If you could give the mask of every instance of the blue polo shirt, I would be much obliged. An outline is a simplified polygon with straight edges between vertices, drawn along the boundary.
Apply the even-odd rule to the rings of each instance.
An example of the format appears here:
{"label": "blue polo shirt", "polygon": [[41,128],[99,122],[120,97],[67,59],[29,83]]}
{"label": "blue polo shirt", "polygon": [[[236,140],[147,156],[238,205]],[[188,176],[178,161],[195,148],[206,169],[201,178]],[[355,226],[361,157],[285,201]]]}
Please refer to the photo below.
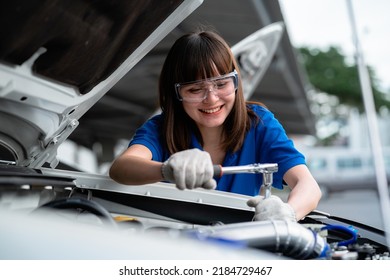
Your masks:
{"label": "blue polo shirt", "polygon": [[[297,165],[305,164],[305,158],[294,146],[293,142],[288,138],[284,129],[279,122],[269,110],[259,105],[252,104],[248,106],[259,116],[259,121],[256,125],[252,125],[245,138],[242,148],[238,151],[234,153],[227,153],[222,166],[235,166],[246,165],[256,163],[278,163],[278,172],[273,174],[273,187],[283,189],[283,176],[287,170]],[[152,160],[163,162],[168,159],[170,155],[163,147],[160,141],[159,127],[162,116],[159,114],[146,121],[136,132],[129,145],[138,144],[146,146],[152,153]],[[252,196],[258,195],[262,184],[262,174],[234,174],[230,175],[225,175],[217,179],[217,190]],[[197,139],[193,136],[190,148],[196,148],[203,150]]]}

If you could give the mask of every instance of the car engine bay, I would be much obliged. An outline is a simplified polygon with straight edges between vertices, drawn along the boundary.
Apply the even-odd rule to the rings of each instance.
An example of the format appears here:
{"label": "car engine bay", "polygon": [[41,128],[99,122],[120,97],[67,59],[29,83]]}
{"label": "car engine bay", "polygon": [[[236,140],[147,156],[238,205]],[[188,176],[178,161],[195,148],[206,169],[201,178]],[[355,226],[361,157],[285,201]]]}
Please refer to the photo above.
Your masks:
{"label": "car engine bay", "polygon": [[[279,220],[265,221],[252,221],[253,210],[245,205],[246,196],[216,191],[195,190],[187,191],[179,191],[170,184],[164,183],[141,186],[127,186],[117,185],[104,175],[88,175],[77,172],[46,169],[38,170],[8,166],[0,171],[0,208],[4,210],[0,223],[7,227],[10,236],[16,233],[12,231],[15,221],[10,225],[6,223],[8,211],[19,213],[26,217],[43,214],[44,219],[54,215],[56,221],[66,219],[71,222],[70,227],[79,227],[85,224],[93,225],[113,230],[115,234],[147,235],[151,232],[159,237],[168,238],[172,240],[193,240],[198,243],[212,244],[218,248],[224,248],[266,252],[265,258],[270,258],[269,252],[274,258],[336,260],[386,260],[390,259],[383,231],[369,226],[318,211],[314,211],[297,223]],[[1,241],[10,244],[17,241],[3,232]],[[7,252],[2,250],[1,259],[7,258]],[[40,228],[40,235],[45,236],[46,229]],[[34,253],[39,259],[39,250]]]}

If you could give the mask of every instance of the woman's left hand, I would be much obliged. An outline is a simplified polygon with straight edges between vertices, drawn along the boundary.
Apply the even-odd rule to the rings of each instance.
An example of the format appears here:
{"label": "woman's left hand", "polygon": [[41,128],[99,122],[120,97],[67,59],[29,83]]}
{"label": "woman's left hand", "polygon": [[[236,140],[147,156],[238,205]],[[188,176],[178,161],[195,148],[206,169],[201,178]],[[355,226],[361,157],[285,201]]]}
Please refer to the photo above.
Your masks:
{"label": "woman's left hand", "polygon": [[283,202],[278,196],[272,195],[266,199],[264,196],[257,196],[253,197],[247,201],[247,205],[255,208],[255,214],[253,219],[254,221],[277,220],[285,220],[289,221],[296,222],[296,218],[294,209],[287,203]]}

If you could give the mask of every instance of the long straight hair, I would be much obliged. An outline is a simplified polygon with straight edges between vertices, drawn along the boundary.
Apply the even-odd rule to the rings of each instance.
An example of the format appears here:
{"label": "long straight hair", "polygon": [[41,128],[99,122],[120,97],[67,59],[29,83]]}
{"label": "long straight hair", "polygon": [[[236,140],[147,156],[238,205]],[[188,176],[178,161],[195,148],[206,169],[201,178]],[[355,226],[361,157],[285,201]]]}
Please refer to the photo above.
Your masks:
{"label": "long straight hair", "polygon": [[246,105],[244,98],[239,68],[229,46],[223,38],[216,33],[211,31],[198,31],[180,37],[174,44],[170,50],[163,65],[159,81],[159,101],[163,116],[161,129],[162,140],[170,154],[189,148],[191,143],[191,133],[194,133],[201,145],[203,145],[203,140],[200,132],[194,121],[188,116],[183,107],[182,102],[177,99],[174,87],[175,83],[188,82],[229,73],[235,69],[238,73],[238,85],[234,105],[223,125],[223,136],[222,148],[226,151],[234,152],[240,149],[244,141],[246,133],[250,128],[252,120],[257,121],[257,116]]}

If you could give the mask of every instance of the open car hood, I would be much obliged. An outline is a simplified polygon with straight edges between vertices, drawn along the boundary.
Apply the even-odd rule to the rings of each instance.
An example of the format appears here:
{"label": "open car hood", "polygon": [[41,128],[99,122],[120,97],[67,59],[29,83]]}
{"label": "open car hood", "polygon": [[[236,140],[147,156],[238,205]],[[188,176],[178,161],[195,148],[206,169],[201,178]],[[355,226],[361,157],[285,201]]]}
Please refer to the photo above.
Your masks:
{"label": "open car hood", "polygon": [[7,163],[34,168],[40,167],[47,163],[54,168],[58,163],[56,157],[57,149],[78,125],[79,118],[87,111],[160,41],[201,4],[203,0],[147,1],[75,1],[60,0],[56,1],[15,1],[0,10],[0,32],[2,40],[0,48],[0,161]]}
{"label": "open car hood", "polygon": [[[17,1],[10,4],[0,12],[3,23],[0,32],[2,40],[0,47],[0,163],[36,168],[44,166],[57,167],[57,149],[78,126],[80,117],[86,112],[106,93],[138,62],[173,29],[199,6],[203,1],[116,1],[115,5],[108,2],[96,2],[74,1],[70,5],[66,0],[43,4],[32,1],[22,5]],[[271,62],[282,35],[284,27],[282,23],[274,23],[256,32],[235,45],[232,49],[242,69],[242,76],[248,98],[263,76]]]}
{"label": "open car hood", "polygon": [[[78,126],[80,118],[156,45],[171,31],[200,5],[203,1],[116,1],[115,5],[107,1],[74,1],[70,4],[64,0],[53,2],[48,1],[43,5],[34,1],[21,4],[16,0],[0,11],[2,21],[0,33],[2,40],[0,47],[0,163],[35,168],[44,166],[55,168],[59,162],[57,158],[57,149]],[[244,84],[246,98],[250,97],[271,63],[283,33],[284,24],[277,22],[260,29],[232,47],[241,69],[242,80]]]}

